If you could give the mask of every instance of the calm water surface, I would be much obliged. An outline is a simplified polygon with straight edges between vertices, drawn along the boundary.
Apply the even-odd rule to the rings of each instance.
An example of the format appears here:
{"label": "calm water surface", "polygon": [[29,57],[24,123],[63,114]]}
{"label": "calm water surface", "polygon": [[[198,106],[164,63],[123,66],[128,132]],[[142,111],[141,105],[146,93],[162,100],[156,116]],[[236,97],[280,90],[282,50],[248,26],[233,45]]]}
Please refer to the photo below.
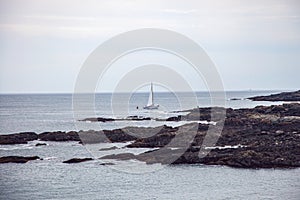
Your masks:
{"label": "calm water surface", "polygon": [[[45,159],[21,164],[0,164],[0,199],[300,199],[300,169],[287,169],[283,170],[265,169],[254,170],[246,169],[237,169],[219,166],[187,165],[165,166],[151,172],[144,173],[138,170],[131,173],[122,171],[110,166],[101,166],[99,160],[76,164],[63,164],[62,161],[75,157],[94,157],[85,147],[75,142],[66,142],[62,143],[52,142],[47,142],[47,146],[36,147],[37,140],[24,145],[0,145],[0,156],[13,155],[33,156],[37,155]],[[74,122],[72,107],[72,95],[68,94],[50,95],[0,95],[0,134],[4,134],[25,131],[34,131],[38,133],[46,131],[60,130],[64,131],[71,130],[78,130],[78,122]],[[161,110],[155,114],[160,117],[170,116],[174,110],[196,107],[190,103],[189,99],[193,97],[189,94],[183,95],[185,99],[184,103],[180,102],[171,94],[159,92],[156,96],[158,104],[162,105]],[[243,100],[233,101],[226,101],[226,106],[235,108],[246,107],[253,107],[257,105],[271,105],[267,102],[254,102],[242,99],[251,96],[273,93],[270,91],[247,91],[245,92],[227,92],[227,99],[234,98],[239,98]],[[111,113],[110,104],[110,94],[96,94],[95,115],[107,117],[117,117]],[[136,106],[142,107],[147,101],[148,94],[136,94],[130,99],[128,113],[118,114],[123,117],[133,114],[145,116],[151,114],[140,109],[136,111]],[[126,126],[129,124],[101,123],[90,123],[82,122],[80,129],[109,129]],[[208,93],[197,93],[198,106],[211,106]],[[140,164],[140,169],[146,168],[150,169],[158,166]],[[130,125],[147,126],[149,122],[139,122]],[[161,125],[152,121],[151,126]]]}

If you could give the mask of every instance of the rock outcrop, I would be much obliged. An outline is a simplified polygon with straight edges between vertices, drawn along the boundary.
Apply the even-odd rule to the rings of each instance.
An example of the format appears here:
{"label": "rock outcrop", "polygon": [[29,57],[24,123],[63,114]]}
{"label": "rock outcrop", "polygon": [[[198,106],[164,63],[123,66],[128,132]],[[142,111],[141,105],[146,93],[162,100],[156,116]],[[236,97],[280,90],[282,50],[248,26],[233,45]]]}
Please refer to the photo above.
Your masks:
{"label": "rock outcrop", "polygon": [[34,160],[41,159],[40,157],[36,156],[31,156],[27,157],[21,156],[7,156],[3,157],[0,157],[0,163],[25,163],[29,161]]}
{"label": "rock outcrop", "polygon": [[115,121],[115,119],[111,118],[97,117],[95,118],[86,118],[82,120],[78,120],[80,121],[84,121],[97,122],[108,122]]}
{"label": "rock outcrop", "polygon": [[[93,131],[47,132],[39,134],[31,133],[25,133],[6,135],[1,135],[0,140],[1,144],[20,144],[37,139],[47,141],[80,141],[85,144],[87,143],[110,142],[120,142],[135,141],[126,147],[131,148],[158,148],[158,150],[151,151],[138,155],[130,154],[112,155],[103,157],[106,159],[135,159],[143,161],[147,163],[180,164],[185,164],[198,163],[210,165],[226,165],[234,167],[256,168],[285,167],[300,167],[300,104],[296,103],[289,103],[289,104],[266,106],[258,106],[254,108],[240,109],[222,108],[218,107],[210,108],[197,108],[189,110],[189,114],[170,118],[169,121],[173,121],[188,120],[193,121],[204,120],[211,121],[211,111],[214,111],[214,120],[215,124],[206,124],[192,123],[177,127],[162,126],[158,127],[128,127],[121,129],[97,131]],[[216,145],[218,147],[203,146],[204,139],[211,138],[209,139],[217,140]],[[222,131],[222,135],[218,135],[213,132],[207,135],[207,131],[212,127]],[[77,160],[66,161],[67,162],[81,162],[81,159]],[[207,156],[201,156],[203,152],[207,152]],[[223,117],[225,112],[226,118]]]}
{"label": "rock outcrop", "polygon": [[47,144],[45,143],[39,143],[35,144],[35,146],[47,146]]}
{"label": "rock outcrop", "polygon": [[139,116],[133,115],[135,116],[129,116],[125,118],[117,118],[117,119],[101,117],[96,117],[86,118],[78,121],[82,121],[99,122],[104,122],[121,121],[138,121],[151,120],[151,118],[149,117],[145,117]]}
{"label": "rock outcrop", "polygon": [[283,92],[278,94],[274,94],[266,96],[259,96],[247,98],[254,101],[300,101],[300,90],[297,91],[293,92]]}
{"label": "rock outcrop", "polygon": [[89,161],[93,160],[93,158],[74,158],[70,159],[62,162],[65,163],[69,164],[73,163],[77,163]]}
{"label": "rock outcrop", "polygon": [[[150,163],[163,163],[184,164],[197,163],[213,165],[226,165],[234,167],[259,168],[282,167],[300,167],[300,104],[293,103],[274,106],[259,106],[252,109],[227,109],[227,116],[224,122],[217,122],[216,129],[224,123],[224,126],[221,135],[215,145],[223,148],[206,147],[213,148],[203,159],[200,155],[200,148],[207,133],[208,125],[199,124],[197,133],[187,150],[183,150],[184,146],[179,143],[171,144],[170,142],[176,137],[181,137],[183,141],[191,133],[178,130],[174,130],[167,132],[160,132],[148,138],[141,138],[126,147],[133,148],[137,148],[141,147],[146,148],[162,148],[168,144],[169,148],[158,151],[153,151],[135,156],[135,159],[141,160]],[[210,135],[210,137],[219,137],[214,135]],[[184,126],[194,126],[192,124]]]}
{"label": "rock outcrop", "polygon": [[60,141],[58,142],[65,141],[80,141],[80,138],[77,132],[73,131],[67,132],[58,131],[54,132],[44,132],[38,135],[38,139],[42,140],[43,141]]}
{"label": "rock outcrop", "polygon": [[29,141],[37,140],[38,139],[38,135],[36,133],[32,132],[24,132],[20,133],[4,135],[0,135],[0,143],[1,145],[14,144],[25,144]]}

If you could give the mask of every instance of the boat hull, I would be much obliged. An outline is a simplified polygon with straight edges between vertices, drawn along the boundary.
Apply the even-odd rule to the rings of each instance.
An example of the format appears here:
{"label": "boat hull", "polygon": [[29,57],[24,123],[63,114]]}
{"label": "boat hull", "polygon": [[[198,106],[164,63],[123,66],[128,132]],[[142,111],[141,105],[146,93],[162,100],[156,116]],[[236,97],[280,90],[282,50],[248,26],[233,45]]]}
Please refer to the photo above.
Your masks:
{"label": "boat hull", "polygon": [[160,108],[159,107],[159,105],[151,105],[147,106],[144,106],[143,108],[148,110],[152,110]]}

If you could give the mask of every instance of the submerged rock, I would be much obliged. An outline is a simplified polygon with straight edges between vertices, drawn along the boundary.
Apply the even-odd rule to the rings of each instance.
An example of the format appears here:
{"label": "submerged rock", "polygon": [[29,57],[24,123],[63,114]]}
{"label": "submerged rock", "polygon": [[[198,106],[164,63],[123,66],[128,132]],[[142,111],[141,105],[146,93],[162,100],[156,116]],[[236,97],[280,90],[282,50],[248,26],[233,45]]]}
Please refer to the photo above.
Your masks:
{"label": "submerged rock", "polygon": [[62,162],[64,163],[68,163],[69,164],[73,163],[77,163],[89,161],[93,160],[93,158],[74,158],[70,159]]}
{"label": "submerged rock", "polygon": [[120,149],[118,147],[114,146],[112,147],[102,148],[98,150],[100,151],[106,151]]}
{"label": "submerged rock", "polygon": [[44,143],[39,143],[35,144],[35,146],[46,146],[48,144]]}
{"label": "submerged rock", "polygon": [[116,165],[114,163],[108,162],[106,163],[101,163],[99,164],[103,166],[112,165]]}
{"label": "submerged rock", "polygon": [[80,121],[84,121],[97,122],[108,122],[115,121],[115,119],[111,118],[97,117],[95,118],[86,118],[82,120],[78,120]]}
{"label": "submerged rock", "polygon": [[120,153],[122,154],[117,154],[107,155],[100,158],[98,159],[112,159],[121,160],[125,160],[136,159],[136,156],[134,154],[130,153]]}
{"label": "submerged rock", "polygon": [[117,118],[117,119],[101,117],[96,117],[86,118],[82,120],[78,120],[80,121],[84,121],[97,122],[104,122],[121,121],[136,121],[151,120],[151,118],[149,117],[145,117],[139,116],[133,115],[135,116],[129,116],[125,118]]}
{"label": "submerged rock", "polygon": [[241,98],[232,98],[228,100],[232,101],[238,101],[243,99]]}

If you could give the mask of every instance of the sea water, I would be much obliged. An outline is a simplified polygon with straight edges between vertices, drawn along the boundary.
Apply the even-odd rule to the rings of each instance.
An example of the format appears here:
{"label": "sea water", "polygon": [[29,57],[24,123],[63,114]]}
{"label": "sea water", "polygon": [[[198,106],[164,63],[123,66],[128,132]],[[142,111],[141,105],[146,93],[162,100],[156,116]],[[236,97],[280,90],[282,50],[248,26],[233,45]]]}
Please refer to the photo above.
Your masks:
{"label": "sea water", "polygon": [[[32,141],[27,144],[11,145],[0,145],[0,156],[16,155],[25,156],[32,156],[36,155],[44,159],[29,162],[25,164],[0,164],[0,199],[300,199],[300,180],[299,175],[300,169],[237,169],[224,166],[187,165],[164,166],[148,172],[137,173],[121,170],[113,167],[100,165],[98,160],[75,164],[65,164],[61,161],[76,157],[93,157],[88,148],[75,142],[46,142],[47,146],[35,147],[36,141]],[[72,105],[72,94],[15,94],[11,95],[0,95],[0,134],[7,134],[28,131],[39,133],[47,131],[64,131],[85,129],[92,130],[121,128],[129,125],[134,126],[158,126],[164,124],[164,122],[147,121],[119,123],[110,122],[106,123],[96,122],[92,123],[84,122],[79,122],[74,119],[74,111]],[[155,103],[160,104],[160,108],[153,117],[162,118],[175,115],[174,111],[190,109],[196,106],[202,107],[224,105],[221,101],[212,105],[209,93],[201,92],[196,93],[197,105],[193,105],[195,95],[188,93],[182,94],[180,100],[172,93],[155,93]],[[141,108],[147,103],[148,94],[144,93],[133,94],[128,102],[127,112],[115,114],[112,110],[111,101],[113,94],[95,94],[95,104],[94,115],[103,117],[124,118],[130,115],[147,116],[154,114]],[[246,99],[247,97],[274,93],[274,91],[238,91],[234,92],[226,92],[225,107],[242,108],[247,108],[259,105],[270,105],[275,103],[269,102],[254,102]],[[235,101],[229,100],[233,98],[240,99]],[[122,100],[122,94],[117,94]],[[141,164],[141,168],[146,167]],[[155,167],[151,165],[147,168]]]}

